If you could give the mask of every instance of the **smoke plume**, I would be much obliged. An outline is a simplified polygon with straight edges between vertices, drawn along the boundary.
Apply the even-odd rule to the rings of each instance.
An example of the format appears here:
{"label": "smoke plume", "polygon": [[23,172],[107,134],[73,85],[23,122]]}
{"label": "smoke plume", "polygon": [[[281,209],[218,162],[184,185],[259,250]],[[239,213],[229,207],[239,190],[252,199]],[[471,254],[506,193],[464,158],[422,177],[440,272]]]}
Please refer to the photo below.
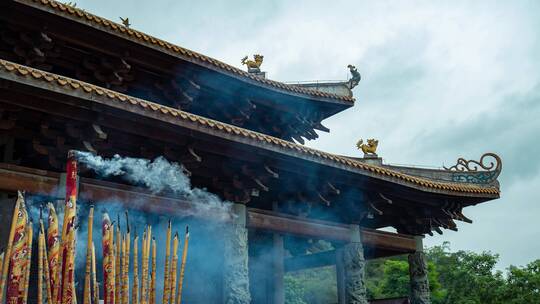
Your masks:
{"label": "smoke plume", "polygon": [[210,208],[228,212],[231,204],[223,201],[216,195],[202,189],[192,187],[190,179],[182,165],[177,163],[170,162],[162,157],[158,157],[152,161],[147,159],[124,157],[117,155],[110,159],[106,159],[100,156],[85,152],[78,151],[76,154],[78,161],[96,172],[99,176],[103,177],[118,176],[133,184],[142,185],[146,187],[154,194],[160,193],[165,191],[172,192],[175,196],[194,203],[195,208],[200,211],[204,211]]}

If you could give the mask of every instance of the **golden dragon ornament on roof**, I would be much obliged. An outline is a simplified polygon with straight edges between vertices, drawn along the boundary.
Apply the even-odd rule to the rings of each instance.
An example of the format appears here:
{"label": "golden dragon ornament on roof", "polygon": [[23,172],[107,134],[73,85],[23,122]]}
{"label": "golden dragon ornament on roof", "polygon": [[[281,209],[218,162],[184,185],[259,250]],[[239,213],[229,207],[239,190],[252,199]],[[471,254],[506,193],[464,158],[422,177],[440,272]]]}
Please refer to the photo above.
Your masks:
{"label": "golden dragon ornament on roof", "polygon": [[360,139],[357,143],[356,145],[358,149],[362,151],[364,153],[364,157],[373,156],[373,157],[377,157],[376,151],[377,149],[378,144],[378,140],[374,139],[368,139],[366,144],[363,143],[363,139]]}

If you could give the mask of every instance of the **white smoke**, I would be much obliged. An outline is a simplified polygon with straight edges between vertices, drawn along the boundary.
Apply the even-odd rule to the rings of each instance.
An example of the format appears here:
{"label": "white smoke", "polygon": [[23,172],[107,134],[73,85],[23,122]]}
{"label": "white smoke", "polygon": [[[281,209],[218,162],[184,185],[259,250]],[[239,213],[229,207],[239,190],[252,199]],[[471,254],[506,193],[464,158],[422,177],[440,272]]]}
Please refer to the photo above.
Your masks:
{"label": "white smoke", "polygon": [[124,157],[116,155],[109,159],[86,152],[77,151],[76,156],[78,161],[94,171],[101,177],[118,176],[134,184],[144,185],[154,194],[161,193],[167,191],[184,200],[194,203],[194,207],[199,211],[216,210],[221,210],[228,213],[231,203],[223,201],[216,195],[209,192],[204,189],[196,188],[192,187],[190,179],[182,165],[177,163],[167,161],[164,157],[158,157],[152,161],[147,159]]}

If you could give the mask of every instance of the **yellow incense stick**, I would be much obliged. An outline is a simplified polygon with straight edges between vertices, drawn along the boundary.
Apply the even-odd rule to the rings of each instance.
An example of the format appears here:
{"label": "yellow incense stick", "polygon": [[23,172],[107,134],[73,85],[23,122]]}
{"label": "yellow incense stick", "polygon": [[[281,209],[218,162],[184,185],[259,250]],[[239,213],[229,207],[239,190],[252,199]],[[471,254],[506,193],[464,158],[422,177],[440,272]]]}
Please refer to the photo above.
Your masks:
{"label": "yellow incense stick", "polygon": [[118,219],[116,232],[115,261],[115,304],[119,304],[122,303],[121,298],[121,269],[122,247],[122,240],[120,226],[120,218],[118,214],[117,219]]}
{"label": "yellow incense stick", "polygon": [[33,236],[33,231],[32,222],[28,222],[26,229],[27,237],[27,249],[28,251],[26,257],[26,271],[24,284],[23,299],[23,304],[27,303],[29,284],[30,277],[31,259],[32,252]]}
{"label": "yellow incense stick", "polygon": [[132,299],[132,304],[139,304],[139,286],[138,265],[138,237],[135,231],[135,235],[133,249],[133,278]]}
{"label": "yellow incense stick", "polygon": [[53,303],[53,298],[51,282],[51,275],[49,265],[49,261],[48,256],[47,249],[45,245],[46,243],[45,239],[44,237],[43,244],[44,242],[43,255],[43,260],[42,262],[44,266],[45,278],[45,283],[47,295],[47,303]]}
{"label": "yellow incense stick", "polygon": [[88,221],[87,246],[86,260],[85,279],[84,291],[83,304],[92,304],[91,297],[91,281],[92,259],[92,249],[93,227],[93,219],[94,209],[92,205],[89,210]]}
{"label": "yellow incense stick", "polygon": [[171,275],[170,274],[171,281],[170,303],[171,304],[175,304],[176,295],[177,281],[177,271],[178,253],[177,255],[178,249],[178,233],[175,233],[175,235],[173,241],[173,251],[172,256]]}
{"label": "yellow incense stick", "polygon": [[40,222],[38,237],[38,277],[37,300],[39,304],[43,304],[43,286],[44,288],[43,279],[43,266],[44,257],[43,259],[44,253],[44,232],[43,223],[41,218],[41,214],[40,213],[40,217],[39,224]]}
{"label": "yellow incense stick", "polygon": [[171,222],[169,219],[166,237],[166,245],[165,262],[163,288],[163,292],[162,303],[164,304],[168,304],[170,288],[169,273],[170,248],[171,236]]}
{"label": "yellow incense stick", "polygon": [[181,304],[182,302],[182,297],[183,281],[186,262],[187,257],[187,253],[189,241],[189,226],[186,226],[186,231],[184,243],[184,246],[182,254],[182,259],[181,264],[179,281],[178,288],[178,293],[177,304]]}
{"label": "yellow incense stick", "polygon": [[122,293],[123,299],[123,304],[129,304],[129,272],[130,250],[131,240],[130,233],[130,229],[128,213],[126,210],[125,214],[126,220],[126,231],[124,249],[123,272],[122,271],[123,279],[122,281],[123,285]]}
{"label": "yellow incense stick", "polygon": [[154,238],[152,241],[152,273],[151,277],[150,298],[150,304],[155,304],[156,299],[155,295],[156,287],[156,242]]}
{"label": "yellow incense stick", "polygon": [[2,252],[0,254],[0,277],[1,275],[4,261],[4,257],[5,253],[2,248]]}
{"label": "yellow incense stick", "polygon": [[142,270],[141,289],[140,300],[141,304],[146,304],[147,302],[147,282],[148,276],[147,278],[148,266],[147,262],[148,251],[147,249],[148,227],[147,227],[144,232],[141,246],[142,254],[142,266],[141,264]]}
{"label": "yellow incense stick", "polygon": [[93,296],[94,304],[99,304],[99,287],[97,282],[96,265],[95,245],[92,241],[92,271],[93,289]]}
{"label": "yellow incense stick", "polygon": [[24,204],[24,199],[22,194],[19,190],[17,200],[15,204],[11,225],[10,231],[8,239],[8,244],[5,253],[5,257],[3,262],[2,273],[0,279],[0,303],[3,303],[4,288],[5,286],[8,274],[8,271],[11,254],[16,225],[20,207]]}

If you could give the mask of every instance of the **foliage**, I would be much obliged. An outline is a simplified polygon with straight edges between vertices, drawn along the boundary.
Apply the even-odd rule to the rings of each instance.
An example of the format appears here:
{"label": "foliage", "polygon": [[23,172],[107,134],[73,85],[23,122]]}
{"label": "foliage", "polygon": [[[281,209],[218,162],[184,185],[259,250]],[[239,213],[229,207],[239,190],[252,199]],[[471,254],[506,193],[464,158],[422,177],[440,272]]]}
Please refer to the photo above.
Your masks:
{"label": "foliage", "polygon": [[286,303],[291,304],[318,304],[337,303],[337,292],[335,267],[322,267],[290,273],[285,276],[285,289]]}
{"label": "foliage", "polygon": [[[431,248],[426,251],[428,263],[430,289],[432,294],[432,303],[437,304],[503,304],[540,303],[540,259],[532,262],[523,267],[511,266],[504,272],[495,269],[499,256],[490,252],[477,253],[466,251],[451,252],[448,242]],[[336,303],[336,294],[335,267],[325,267],[297,272],[286,276],[286,303],[296,304],[313,303]],[[367,263],[366,272],[366,285],[369,299],[378,299],[407,296],[409,291],[408,261],[406,256],[399,256],[394,258],[372,260]]]}

